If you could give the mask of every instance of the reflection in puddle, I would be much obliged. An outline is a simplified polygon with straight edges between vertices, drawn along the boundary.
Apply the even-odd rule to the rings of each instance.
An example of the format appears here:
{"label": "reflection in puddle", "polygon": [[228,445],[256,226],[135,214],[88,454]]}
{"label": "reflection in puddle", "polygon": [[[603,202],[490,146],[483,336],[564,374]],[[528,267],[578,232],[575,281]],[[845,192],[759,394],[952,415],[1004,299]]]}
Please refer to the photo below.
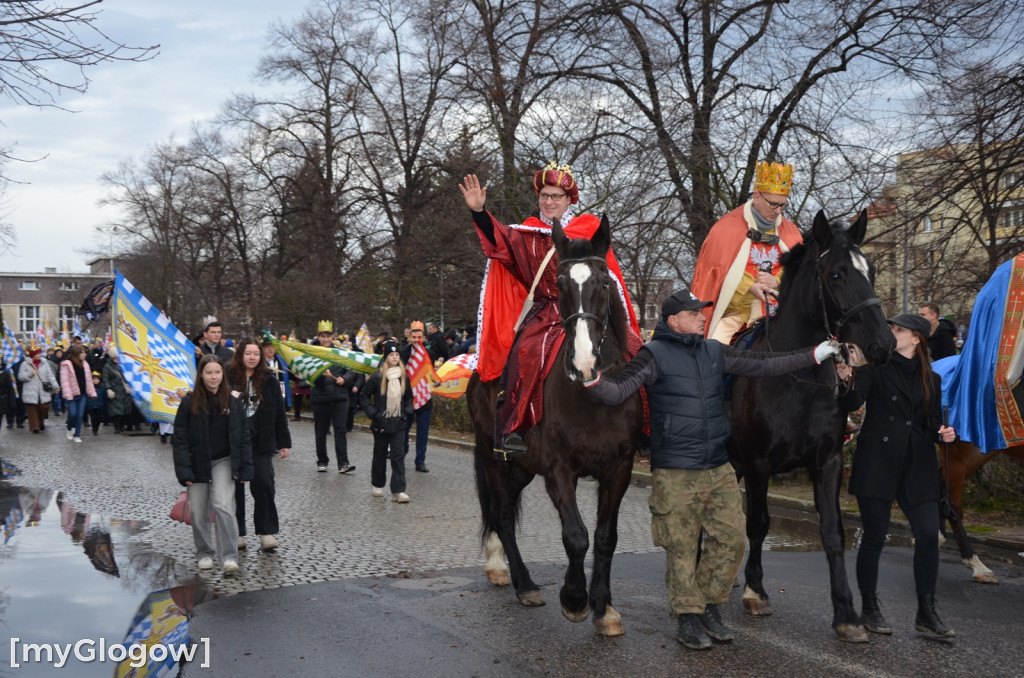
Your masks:
{"label": "reflection in puddle", "polygon": [[[78,511],[62,493],[44,488],[20,487],[9,483],[18,476],[16,467],[0,461],[5,482],[0,482],[0,515],[4,517],[3,538],[0,548],[0,628],[10,633],[0,652],[0,673],[16,672],[18,676],[74,675],[79,676],[166,676],[178,674],[178,662],[157,652],[148,666],[133,669],[128,662],[139,664],[137,655],[120,663],[111,646],[138,644],[152,649],[152,645],[189,642],[188,621],[194,605],[213,596],[171,559],[154,553],[136,537],[146,530],[142,521],[126,521]],[[54,660],[36,662],[34,650],[26,662],[21,652],[30,644],[74,645],[83,640],[81,655],[94,657],[93,661],[81,661],[72,653],[63,669],[54,668]],[[11,649],[15,642],[21,644],[13,655]],[[108,652],[101,656],[101,642]]]}
{"label": "reflection in puddle", "polygon": [[[807,519],[806,513],[783,508],[770,507],[771,525],[763,546],[764,550],[797,552],[799,551],[823,551],[818,523]],[[845,542],[847,550],[854,550],[859,547],[862,533],[860,525],[854,521],[844,520]],[[912,546],[912,535],[891,529],[886,541],[886,546]]]}

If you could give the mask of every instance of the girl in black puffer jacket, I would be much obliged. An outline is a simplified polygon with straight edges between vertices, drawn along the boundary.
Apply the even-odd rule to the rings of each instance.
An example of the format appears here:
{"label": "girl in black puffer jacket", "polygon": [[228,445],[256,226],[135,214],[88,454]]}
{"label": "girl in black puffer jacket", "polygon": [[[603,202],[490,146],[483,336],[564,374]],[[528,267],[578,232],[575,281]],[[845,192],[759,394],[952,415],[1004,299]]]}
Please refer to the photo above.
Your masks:
{"label": "girl in black puffer jacket", "polygon": [[405,453],[404,435],[406,418],[413,415],[413,400],[411,386],[400,357],[398,344],[390,340],[382,346],[383,354],[378,372],[370,376],[360,394],[360,405],[372,422],[371,428],[374,438],[374,448],[371,472],[372,494],[376,497],[383,497],[386,477],[386,460],[390,458],[392,470],[391,484],[392,500],[399,503],[407,503],[410,499],[406,492],[405,467],[404,461]]}

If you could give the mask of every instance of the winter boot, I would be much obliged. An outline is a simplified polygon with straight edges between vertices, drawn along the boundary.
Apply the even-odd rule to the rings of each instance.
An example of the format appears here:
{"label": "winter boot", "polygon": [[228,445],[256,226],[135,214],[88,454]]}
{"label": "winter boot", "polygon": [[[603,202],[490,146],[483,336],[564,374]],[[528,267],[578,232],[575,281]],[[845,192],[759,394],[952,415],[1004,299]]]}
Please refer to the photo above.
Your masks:
{"label": "winter boot", "polygon": [[892,629],[883,617],[880,611],[880,607],[875,593],[865,594],[862,594],[862,622],[865,628],[872,633],[888,635],[892,635]]}
{"label": "winter boot", "polygon": [[712,648],[712,642],[710,638],[707,634],[700,620],[700,615],[692,613],[678,615],[678,623],[677,640],[689,649],[698,650],[706,650]]}
{"label": "winter boot", "polygon": [[920,632],[929,634],[934,637],[942,639],[955,637],[954,631],[945,627],[938,615],[935,606],[935,598],[934,594],[923,594],[918,596],[918,609],[916,619],[916,630]]}

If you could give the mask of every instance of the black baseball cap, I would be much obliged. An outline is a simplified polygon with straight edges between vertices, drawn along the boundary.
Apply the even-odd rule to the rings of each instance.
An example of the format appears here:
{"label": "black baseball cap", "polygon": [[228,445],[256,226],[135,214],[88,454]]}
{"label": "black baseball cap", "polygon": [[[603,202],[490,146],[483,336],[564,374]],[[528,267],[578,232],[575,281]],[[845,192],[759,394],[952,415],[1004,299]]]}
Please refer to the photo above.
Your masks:
{"label": "black baseball cap", "polygon": [[699,310],[711,306],[713,302],[699,300],[688,288],[684,287],[674,293],[663,301],[661,309],[661,316],[663,321],[667,321],[668,317],[676,314],[684,310]]}

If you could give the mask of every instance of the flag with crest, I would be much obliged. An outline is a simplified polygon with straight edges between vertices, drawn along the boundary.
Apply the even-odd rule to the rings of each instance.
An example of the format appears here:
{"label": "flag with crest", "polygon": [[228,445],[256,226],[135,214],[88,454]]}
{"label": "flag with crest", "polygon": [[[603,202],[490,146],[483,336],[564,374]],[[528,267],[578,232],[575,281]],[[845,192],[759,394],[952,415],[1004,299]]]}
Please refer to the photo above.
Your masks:
{"label": "flag with crest", "polygon": [[372,337],[369,331],[367,324],[363,323],[357,333],[355,339],[355,344],[361,350],[366,353],[373,353],[373,344]]}
{"label": "flag with crest", "polygon": [[114,341],[118,351],[122,375],[133,399],[147,421],[173,423],[181,399],[195,385],[195,348],[191,341],[172,324],[170,320],[116,270],[112,309],[113,313]]}
{"label": "flag with crest", "polygon": [[474,353],[470,354],[466,353],[449,359],[436,370],[436,382],[432,386],[432,394],[455,400],[465,394],[470,379],[477,365],[478,354]]}

